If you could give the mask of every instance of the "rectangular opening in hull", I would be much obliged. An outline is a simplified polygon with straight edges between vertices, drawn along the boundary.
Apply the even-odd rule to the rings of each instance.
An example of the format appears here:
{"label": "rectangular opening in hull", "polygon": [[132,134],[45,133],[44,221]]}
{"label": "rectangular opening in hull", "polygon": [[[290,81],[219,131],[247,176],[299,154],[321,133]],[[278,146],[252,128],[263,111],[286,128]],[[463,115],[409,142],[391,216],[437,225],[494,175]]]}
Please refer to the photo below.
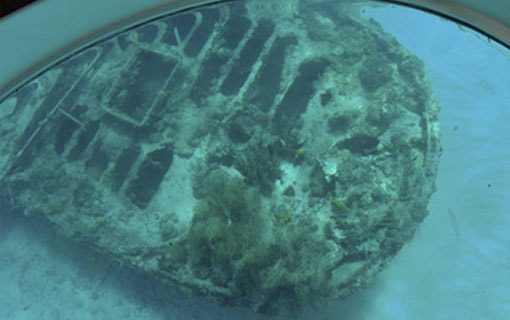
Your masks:
{"label": "rectangular opening in hull", "polygon": [[189,41],[184,49],[185,54],[190,57],[194,57],[198,56],[207,42],[211,36],[213,32],[214,27],[219,17],[219,11],[214,8],[209,8],[200,11],[201,19],[200,25],[196,28]]}
{"label": "rectangular opening in hull", "polygon": [[244,84],[246,80],[252,71],[252,67],[256,62],[263,49],[266,42],[269,39],[273,32],[275,27],[271,21],[265,20],[259,23],[253,32],[250,39],[246,43],[241,51],[240,56],[223,82],[220,89],[221,93],[226,96],[237,94]]}
{"label": "rectangular opening in hull", "polygon": [[69,152],[67,159],[69,161],[76,161],[92,141],[96,135],[98,131],[100,126],[98,121],[94,121],[86,125],[84,129],[80,134],[75,145],[73,147]]}
{"label": "rectangular opening in hull", "polygon": [[109,158],[107,153],[103,149],[102,143],[98,141],[94,146],[93,152],[90,158],[86,161],[85,165],[88,172],[92,177],[99,180],[108,166],[109,162]]}
{"label": "rectangular opening in hull", "polygon": [[117,160],[113,170],[112,190],[117,191],[121,188],[125,181],[131,168],[136,161],[140,153],[140,147],[131,147],[122,151]]}
{"label": "rectangular opening in hull", "polygon": [[134,177],[131,181],[126,191],[126,195],[130,198],[131,202],[141,209],[146,208],[159,188],[159,187],[173,160],[173,145],[166,145],[148,153],[139,167]]}
{"label": "rectangular opening in hull", "polygon": [[123,120],[135,125],[140,125],[148,115],[162,88],[170,76],[176,64],[175,61],[169,61],[164,57],[158,54],[148,51],[140,51],[131,62],[130,67],[124,72],[120,76],[112,91],[103,107],[106,111]]}

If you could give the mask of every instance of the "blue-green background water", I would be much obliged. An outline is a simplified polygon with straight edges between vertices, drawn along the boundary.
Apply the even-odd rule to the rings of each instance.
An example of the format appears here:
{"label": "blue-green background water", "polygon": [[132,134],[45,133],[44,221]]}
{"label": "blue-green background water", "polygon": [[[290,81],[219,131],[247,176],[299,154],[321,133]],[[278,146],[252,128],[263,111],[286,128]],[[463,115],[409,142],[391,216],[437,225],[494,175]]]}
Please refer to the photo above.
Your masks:
{"label": "blue-green background water", "polygon": [[[443,107],[440,116],[443,150],[437,183],[438,188],[429,205],[430,214],[412,241],[400,252],[387,269],[378,276],[373,286],[359,292],[349,299],[318,310],[306,310],[302,319],[506,319],[510,311],[510,176],[510,60],[508,52],[483,38],[452,23],[411,9],[382,8],[366,9],[364,14],[377,20],[404,45],[423,60],[436,95]],[[141,275],[108,262],[88,250],[52,234],[49,230],[30,221],[20,220],[3,213],[0,228],[0,319],[262,319],[248,311],[218,308],[203,301],[185,297],[178,292],[166,289]]]}

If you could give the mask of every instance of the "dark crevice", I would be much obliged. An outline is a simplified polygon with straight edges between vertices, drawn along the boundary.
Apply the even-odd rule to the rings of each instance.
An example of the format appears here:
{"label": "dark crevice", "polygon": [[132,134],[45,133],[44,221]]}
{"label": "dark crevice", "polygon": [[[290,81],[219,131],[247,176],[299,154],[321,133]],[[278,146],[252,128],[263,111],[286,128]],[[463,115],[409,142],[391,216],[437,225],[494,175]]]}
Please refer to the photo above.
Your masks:
{"label": "dark crevice", "polygon": [[375,152],[377,147],[379,143],[379,139],[375,137],[365,134],[359,134],[345,140],[338,144],[338,148],[349,150],[352,154],[364,156]]}
{"label": "dark crevice", "polygon": [[206,43],[211,36],[215,25],[219,17],[219,13],[218,9],[212,8],[202,10],[198,12],[202,15],[202,20],[198,28],[194,32],[191,38],[187,44],[184,50],[185,54],[190,57],[194,57],[198,56]]}
{"label": "dark crevice", "polygon": [[137,171],[135,176],[131,181],[126,191],[126,195],[131,199],[132,203],[141,209],[146,208],[159,188],[159,187],[173,160],[173,146],[169,145],[166,145],[147,154]]}
{"label": "dark crevice", "polygon": [[278,38],[273,45],[268,53],[263,60],[263,65],[260,70],[255,81],[248,94],[248,100],[260,109],[265,112],[269,111],[277,94],[280,90],[282,70],[285,63],[285,58],[287,49],[290,45],[297,44],[297,39],[294,37],[286,37],[284,38]]}
{"label": "dark crevice", "polygon": [[138,35],[138,39],[140,42],[151,43],[156,39],[158,33],[158,29],[156,25],[152,24],[148,24],[150,25],[145,25],[135,30]]}
{"label": "dark crevice", "polygon": [[85,165],[89,174],[95,179],[99,179],[107,168],[109,163],[109,158],[107,154],[103,149],[102,143],[98,141],[95,145],[93,152],[90,158],[86,161]]}
{"label": "dark crevice", "polygon": [[96,52],[92,51],[88,51],[77,55],[72,59],[67,61],[61,65],[62,71],[54,85],[45,96],[45,98],[41,105],[37,107],[37,110],[31,119],[23,134],[22,134],[18,143],[21,145],[25,144],[35,131],[40,125],[41,121],[45,119],[49,114],[57,105],[65,95],[69,92],[80,76],[81,67],[94,58]]}
{"label": "dark crevice", "polygon": [[192,29],[196,21],[196,17],[192,14],[183,14],[185,15],[172,16],[166,20],[167,28],[165,32],[162,37],[162,41],[167,44],[175,46],[178,44],[175,35],[175,28],[182,42],[184,40]]}
{"label": "dark crevice", "polygon": [[100,126],[98,121],[87,124],[79,136],[77,141],[73,148],[70,151],[67,157],[68,161],[76,161],[87,147],[94,138],[98,131]]}
{"label": "dark crevice", "polygon": [[214,83],[214,80],[218,78],[220,74],[220,70],[223,65],[227,62],[229,58],[214,53],[207,57],[207,58],[202,64],[200,73],[193,87],[189,96],[200,108],[203,99],[209,95],[210,90]]}
{"label": "dark crevice", "polygon": [[130,43],[126,34],[122,34],[115,38],[117,42],[118,47],[123,51],[129,48],[130,44]]}
{"label": "dark crevice", "polygon": [[131,148],[124,149],[119,156],[117,160],[113,170],[112,183],[112,188],[114,191],[118,191],[124,183],[131,168],[136,161],[140,153],[140,147],[129,147]]}
{"label": "dark crevice", "polygon": [[286,130],[293,126],[296,121],[306,110],[310,100],[313,96],[315,92],[315,88],[314,84],[322,75],[329,63],[329,62],[321,59],[303,63],[299,68],[299,74],[290,86],[284,96],[276,111],[275,118],[277,127]]}
{"label": "dark crevice", "polygon": [[78,130],[80,127],[76,122],[68,118],[64,118],[64,119],[60,126],[55,135],[55,152],[60,155],[63,153],[67,145],[71,139],[76,130]]}
{"label": "dark crevice", "polygon": [[237,94],[244,84],[246,80],[252,71],[252,68],[262,51],[266,42],[272,34],[274,29],[274,24],[268,20],[264,20],[256,27],[253,33],[241,51],[239,59],[235,63],[221,86],[220,90],[223,95],[233,95]]}
{"label": "dark crevice", "polygon": [[244,16],[232,13],[230,19],[226,23],[222,34],[224,41],[225,47],[233,51],[238,45],[251,25],[251,20]]}
{"label": "dark crevice", "polygon": [[166,58],[154,53],[146,51],[141,51],[138,55],[134,64],[125,72],[121,75],[120,80],[110,102],[113,108],[117,109],[131,118],[139,122],[143,120],[145,116],[166,80],[170,75],[176,63],[172,61],[168,62]]}

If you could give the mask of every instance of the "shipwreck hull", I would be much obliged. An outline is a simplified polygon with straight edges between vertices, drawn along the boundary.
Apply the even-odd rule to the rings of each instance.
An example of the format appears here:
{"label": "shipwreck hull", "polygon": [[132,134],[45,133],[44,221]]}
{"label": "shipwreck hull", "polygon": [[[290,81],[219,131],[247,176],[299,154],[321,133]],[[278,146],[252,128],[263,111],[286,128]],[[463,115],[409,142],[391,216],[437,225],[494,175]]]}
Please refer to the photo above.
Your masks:
{"label": "shipwreck hull", "polygon": [[373,22],[364,20],[339,5],[307,5],[299,1],[279,2],[248,1],[209,6],[166,16],[122,32],[65,59],[11,94],[0,104],[0,177],[2,201],[24,215],[50,222],[60,233],[84,242],[110,258],[132,266],[191,293],[203,295],[220,304],[251,307],[266,313],[299,307],[311,301],[347,297],[361,287],[369,285],[374,275],[388,264],[427,215],[427,205],[433,191],[440,153],[438,115],[439,107],[432,94],[421,61]]}

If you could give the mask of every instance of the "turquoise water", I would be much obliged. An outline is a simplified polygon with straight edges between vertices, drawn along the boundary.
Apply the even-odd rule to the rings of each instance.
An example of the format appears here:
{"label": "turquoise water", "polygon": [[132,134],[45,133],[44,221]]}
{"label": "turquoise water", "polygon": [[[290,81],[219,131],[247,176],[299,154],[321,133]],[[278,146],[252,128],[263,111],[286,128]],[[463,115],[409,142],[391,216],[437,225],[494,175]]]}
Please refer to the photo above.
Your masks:
{"label": "turquoise water", "polygon": [[[504,319],[509,312],[510,254],[510,224],[508,195],[510,191],[510,149],[508,126],[510,119],[510,61],[504,50],[449,22],[411,10],[392,8],[369,9],[364,13],[375,18],[406,47],[423,60],[435,93],[442,106],[440,117],[443,149],[437,182],[437,190],[429,205],[430,213],[411,242],[404,246],[386,270],[379,274],[371,287],[360,291],[348,299],[317,310],[305,310],[302,319]],[[85,248],[54,235],[46,228],[34,222],[3,215],[0,248],[0,275],[2,286],[0,300],[0,319],[113,319],[117,318],[146,319],[249,319],[264,318],[240,309],[223,309],[198,299],[187,298],[178,292],[166,289],[142,275],[110,263]]]}

